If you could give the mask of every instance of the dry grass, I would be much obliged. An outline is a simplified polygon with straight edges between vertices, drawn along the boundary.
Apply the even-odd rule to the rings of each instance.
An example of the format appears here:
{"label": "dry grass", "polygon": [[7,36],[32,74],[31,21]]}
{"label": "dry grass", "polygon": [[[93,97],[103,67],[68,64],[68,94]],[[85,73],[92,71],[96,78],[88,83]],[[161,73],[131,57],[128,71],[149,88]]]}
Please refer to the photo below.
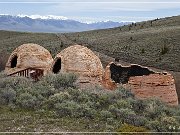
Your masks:
{"label": "dry grass", "polygon": [[111,29],[100,30],[90,31],[78,33],[73,33],[65,34],[67,38],[79,44],[84,44],[93,50],[97,51],[112,57],[132,63],[136,63],[147,66],[152,66],[158,68],[167,70],[180,71],[180,32],[180,16],[176,16],[178,17],[166,18],[153,21],[151,27],[151,21],[139,23],[122,27],[119,27]]}

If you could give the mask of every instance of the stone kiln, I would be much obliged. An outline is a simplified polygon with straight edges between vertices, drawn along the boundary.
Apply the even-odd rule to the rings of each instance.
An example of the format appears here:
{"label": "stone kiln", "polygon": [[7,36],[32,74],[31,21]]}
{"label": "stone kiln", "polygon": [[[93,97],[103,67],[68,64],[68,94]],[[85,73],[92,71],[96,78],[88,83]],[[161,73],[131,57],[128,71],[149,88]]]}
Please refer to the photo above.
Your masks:
{"label": "stone kiln", "polygon": [[82,83],[89,83],[99,82],[102,80],[103,72],[103,67],[100,60],[91,50],[86,47],[78,45],[73,45],[61,51],[55,58],[51,68],[52,72],[57,73],[64,73],[71,72],[75,73],[79,75],[79,81]]}
{"label": "stone kiln", "polygon": [[15,49],[10,56],[7,63],[6,64],[5,73],[6,71],[7,75],[31,77],[34,79],[38,78],[38,76],[42,76],[47,74],[50,70],[51,65],[53,61],[53,59],[51,55],[48,50],[41,46],[36,44],[28,43],[29,44],[24,44]]}
{"label": "stone kiln", "polygon": [[103,85],[107,88],[112,90],[116,88],[118,84],[122,84],[124,88],[130,88],[137,98],[143,99],[152,97],[156,97],[169,104],[170,105],[178,105],[178,99],[176,91],[174,79],[172,75],[168,73],[161,73],[153,71],[145,67],[144,67],[137,65],[124,66],[116,64],[112,62],[106,67],[105,72],[103,78]]}

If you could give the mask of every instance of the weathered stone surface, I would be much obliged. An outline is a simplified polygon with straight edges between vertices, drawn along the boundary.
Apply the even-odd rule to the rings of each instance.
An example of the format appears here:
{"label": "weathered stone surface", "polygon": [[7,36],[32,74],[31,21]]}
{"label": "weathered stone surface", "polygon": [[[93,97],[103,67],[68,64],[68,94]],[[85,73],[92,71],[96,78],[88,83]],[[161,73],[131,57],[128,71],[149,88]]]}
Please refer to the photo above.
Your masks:
{"label": "weathered stone surface", "polygon": [[157,97],[163,101],[169,104],[170,105],[178,105],[178,99],[176,91],[175,84],[174,80],[171,74],[166,74],[154,73],[156,74],[151,74],[147,76],[142,76],[130,77],[129,82],[128,80],[128,85],[129,85],[132,91],[135,95],[137,97],[143,99],[151,97]]}
{"label": "weathered stone surface", "polygon": [[[100,60],[91,50],[86,47],[78,45],[73,45],[63,50],[55,57],[54,62],[52,65],[52,72],[54,67],[54,66],[58,59],[62,60],[61,61],[61,67],[59,72],[63,73],[70,72],[76,73],[79,74],[80,78],[84,78],[79,80],[79,81],[83,83],[83,81],[89,82],[93,82],[94,78],[97,80],[101,81],[102,79],[103,72],[103,68]],[[86,76],[86,80],[85,78]]]}
{"label": "weathered stone surface", "polygon": [[105,69],[102,81],[103,86],[107,89],[111,90],[115,90],[113,89],[117,88],[117,84],[115,83],[116,82],[111,79],[111,75],[110,66],[113,62],[112,62],[108,64]]}
{"label": "weathered stone surface", "polygon": [[[178,105],[178,98],[175,85],[174,79],[172,75],[168,73],[164,73],[156,72],[154,70],[154,73],[147,75],[137,76],[133,76],[129,77],[128,83],[121,85],[124,86],[126,88],[130,88],[137,98],[144,99],[152,97],[156,97],[170,105]],[[116,88],[118,85],[116,82],[111,79],[111,75],[110,66],[112,63],[110,63],[106,68],[104,73],[103,80],[103,85],[107,88],[112,90]],[[121,65],[116,65],[119,66],[124,67]]]}
{"label": "weathered stone surface", "polygon": [[[6,66],[5,70],[7,74],[11,74],[28,68],[35,68],[42,69],[44,71],[44,75],[47,74],[48,70],[49,72],[53,61],[53,59],[51,55],[48,50],[41,46],[36,44],[28,43],[29,44],[24,44],[15,49],[10,56],[7,63],[6,62]],[[15,57],[13,56],[17,56],[17,62],[16,66],[12,68],[11,65],[12,59]]]}

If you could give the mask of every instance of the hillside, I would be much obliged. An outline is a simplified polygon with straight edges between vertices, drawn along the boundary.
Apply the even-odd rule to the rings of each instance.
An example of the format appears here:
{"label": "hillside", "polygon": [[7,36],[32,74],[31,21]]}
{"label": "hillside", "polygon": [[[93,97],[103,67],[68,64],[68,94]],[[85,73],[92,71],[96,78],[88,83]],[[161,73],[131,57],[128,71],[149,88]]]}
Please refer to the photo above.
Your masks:
{"label": "hillside", "polygon": [[100,30],[83,32],[81,33],[75,33],[65,34],[69,39],[80,44],[87,44],[88,47],[92,49],[100,52],[112,57],[118,58],[127,62],[136,63],[147,66],[152,66],[157,68],[176,71],[180,71],[180,16],[175,16],[177,17],[172,17],[137,23],[122,27],[119,27],[111,29]]}
{"label": "hillside", "polygon": [[[25,43],[36,43],[41,45],[48,49],[52,53],[53,57],[61,50],[68,46],[76,43],[84,45],[93,50],[112,57],[117,58],[126,62],[135,63],[156,68],[175,71],[180,71],[180,24],[180,16],[175,16],[177,17],[173,17],[158,19],[152,21],[142,22],[121,27],[114,28],[108,29],[91,31],[74,33],[58,34],[36,33],[32,33],[4,31],[0,31],[0,54],[7,54],[11,52],[18,46]],[[101,59],[103,61],[107,60]]]}

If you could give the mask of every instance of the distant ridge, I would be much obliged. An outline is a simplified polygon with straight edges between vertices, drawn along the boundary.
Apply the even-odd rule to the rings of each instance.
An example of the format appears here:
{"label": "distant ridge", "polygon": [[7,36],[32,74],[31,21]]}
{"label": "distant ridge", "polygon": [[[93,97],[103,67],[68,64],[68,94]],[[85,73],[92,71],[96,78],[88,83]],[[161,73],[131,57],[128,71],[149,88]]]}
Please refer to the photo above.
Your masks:
{"label": "distant ridge", "polygon": [[78,32],[92,30],[101,29],[112,28],[121,26],[126,25],[131,23],[133,22],[123,22],[125,21],[119,22],[107,21],[95,22],[87,23],[69,19],[66,17],[62,16],[46,15],[48,16],[32,15],[18,15],[16,16],[0,14],[0,30],[22,31],[25,32],[52,32],[50,33],[57,32],[61,33],[68,32]]}

